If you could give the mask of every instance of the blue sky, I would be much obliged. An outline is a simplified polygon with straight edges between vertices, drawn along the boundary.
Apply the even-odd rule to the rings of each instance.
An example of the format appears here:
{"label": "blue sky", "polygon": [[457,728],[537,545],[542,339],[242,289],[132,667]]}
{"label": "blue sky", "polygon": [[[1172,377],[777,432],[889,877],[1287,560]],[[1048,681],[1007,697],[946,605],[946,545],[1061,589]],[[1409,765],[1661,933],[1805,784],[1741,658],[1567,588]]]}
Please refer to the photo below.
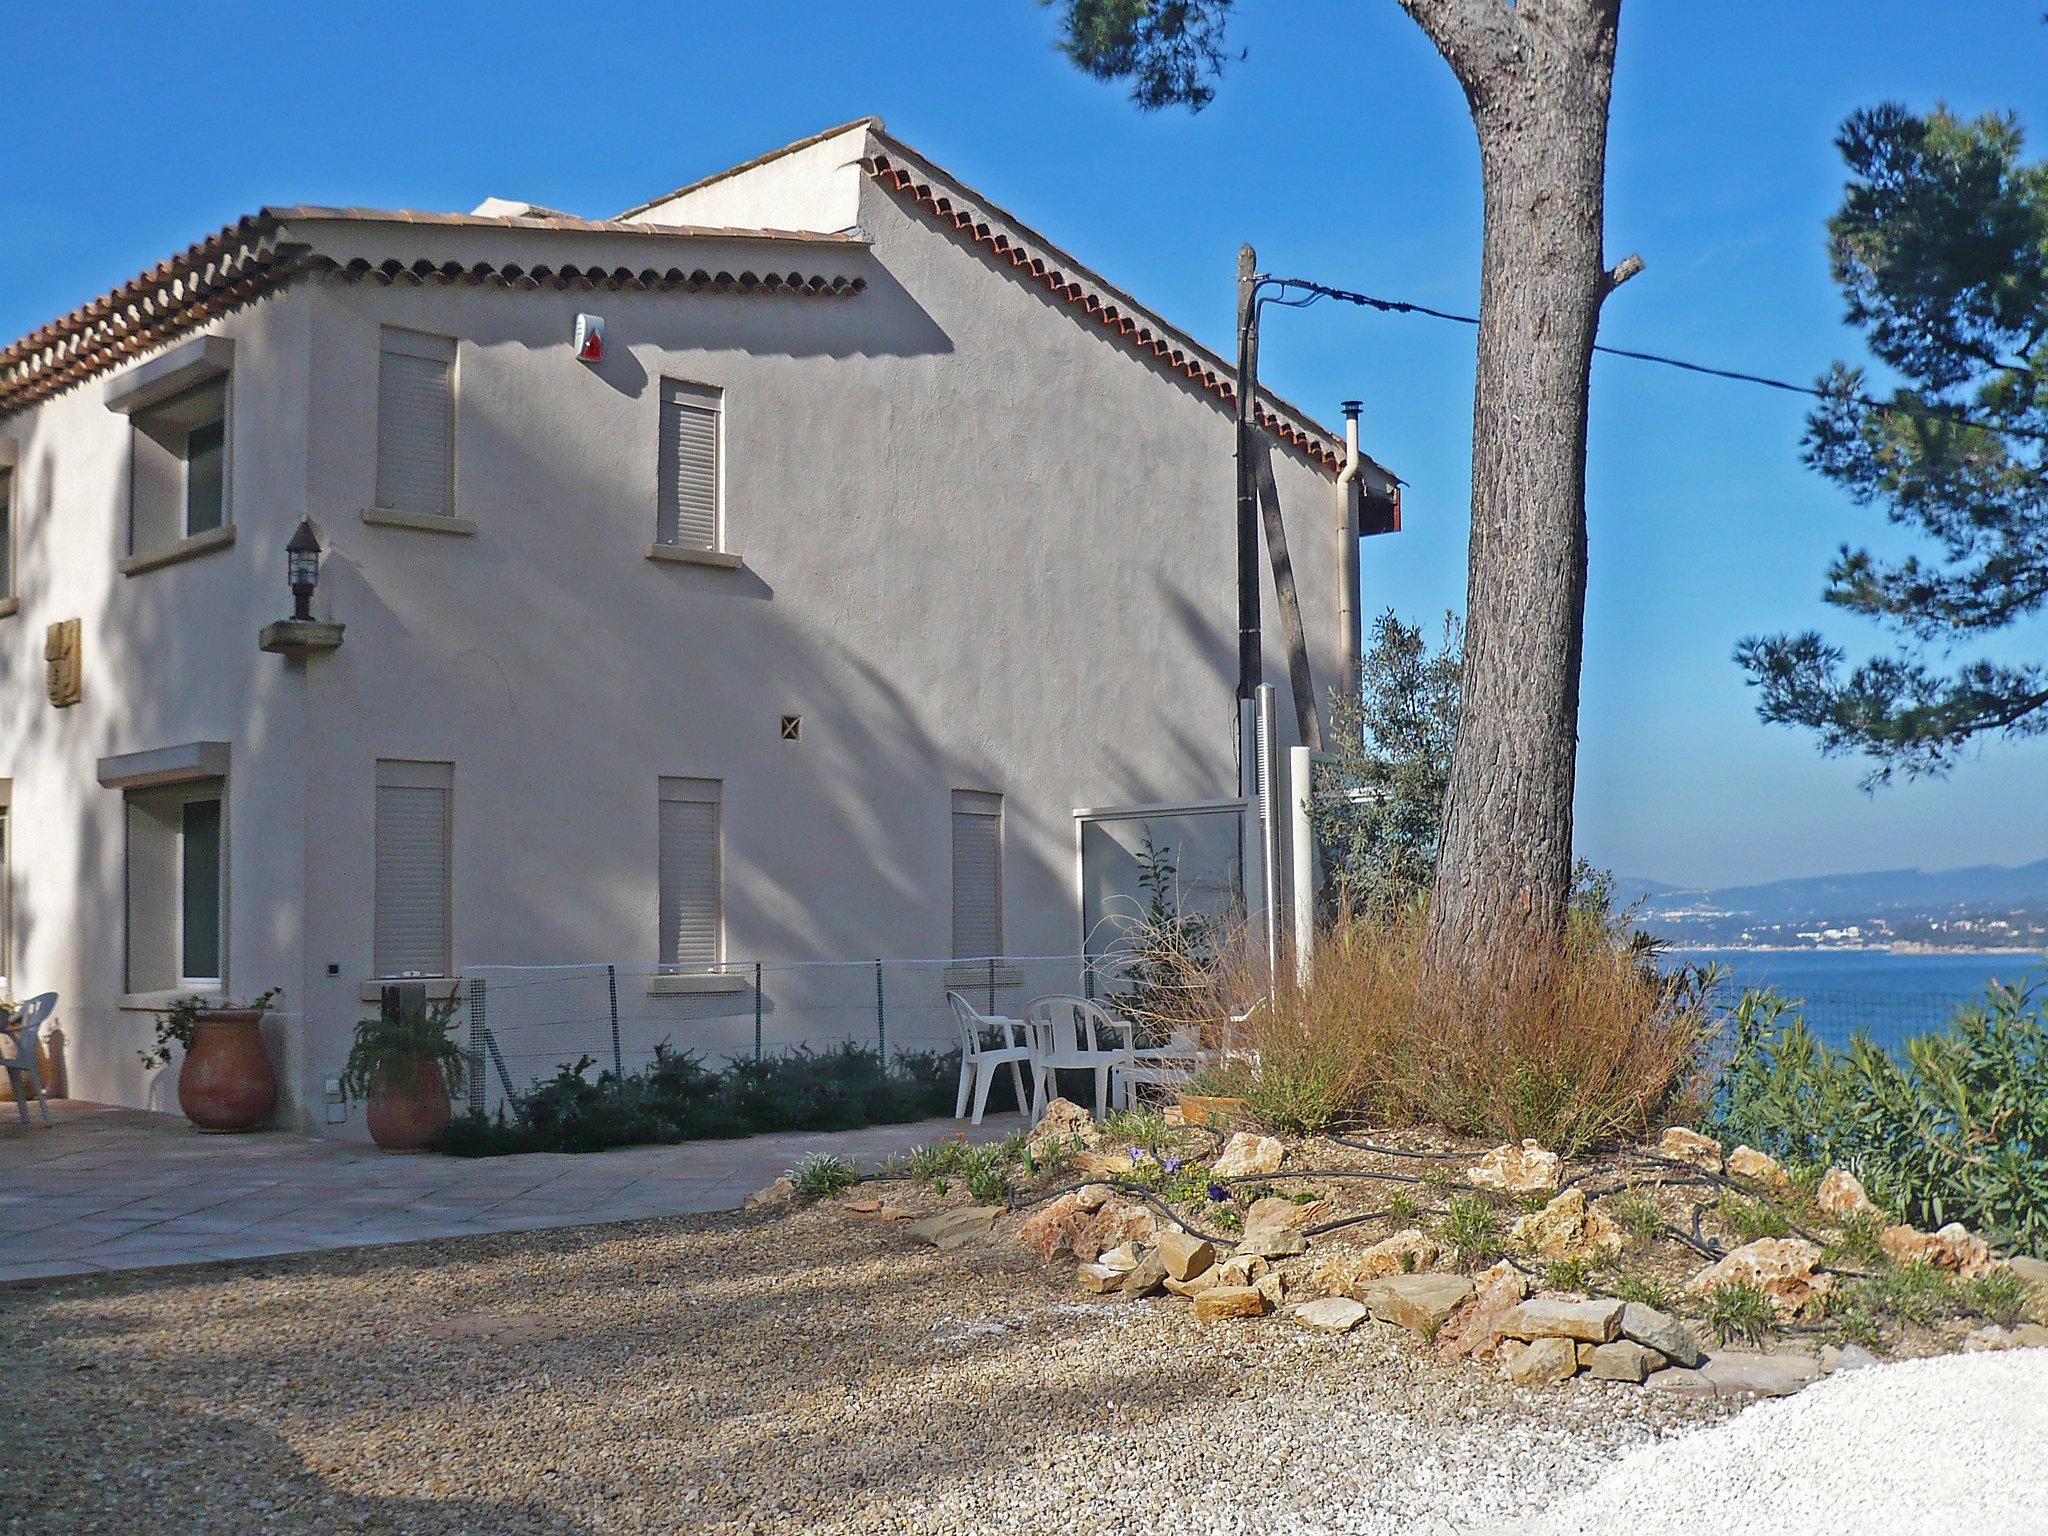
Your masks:
{"label": "blue sky", "polygon": [[[1253,238],[1265,268],[1464,311],[1476,303],[1479,201],[1473,133],[1452,78],[1393,0],[1251,0],[1232,37],[1248,51],[1205,114],[1139,114],[1117,88],[1085,80],[1052,49],[1053,17],[1030,0],[774,0],[525,6],[242,4],[7,6],[0,32],[11,78],[0,107],[0,332],[13,337],[261,204],[298,201],[461,210],[494,193],[600,216],[834,122],[880,112],[894,131],[1215,346],[1228,344],[1235,246]],[[1589,476],[1592,549],[1579,801],[1579,846],[1594,861],[1639,877],[1717,883],[1893,865],[2016,862],[2048,855],[2048,742],[1991,746],[1947,780],[1862,794],[1857,762],[1821,760],[1806,737],[1758,723],[1729,651],[1744,633],[1820,623],[1856,652],[1879,638],[1817,602],[1824,564],[1842,540],[1899,541],[1798,462],[1802,412],[1796,398],[1609,359],[1596,364]],[[1649,268],[1608,305],[1603,340],[1801,380],[1857,348],[1826,270],[1822,228],[1842,185],[1832,134],[1847,111],[1880,100],[2021,113],[2048,154],[2048,36],[2038,0],[1685,3],[1632,0],[1624,15],[1610,159],[1609,250],[1642,252]],[[1407,532],[1366,547],[1367,604],[1425,618],[1463,602],[1473,340],[1466,329],[1327,306],[1273,316],[1264,359],[1269,383],[1330,421],[1341,397],[1365,398],[1368,447],[1408,481]],[[1995,654],[2048,654],[2048,623],[2000,640]]]}

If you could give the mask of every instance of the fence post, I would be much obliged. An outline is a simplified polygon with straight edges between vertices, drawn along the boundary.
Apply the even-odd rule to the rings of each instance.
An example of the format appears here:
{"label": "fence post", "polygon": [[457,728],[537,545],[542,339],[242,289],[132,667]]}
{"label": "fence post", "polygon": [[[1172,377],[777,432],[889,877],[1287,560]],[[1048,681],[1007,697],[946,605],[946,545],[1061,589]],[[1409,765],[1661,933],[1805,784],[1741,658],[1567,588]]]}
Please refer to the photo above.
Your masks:
{"label": "fence post", "polygon": [[611,1039],[615,1077],[623,1078],[616,965],[607,965]]}
{"label": "fence post", "polygon": [[875,961],[876,1018],[878,1042],[878,1053],[886,1065],[886,1023],[883,960],[878,956]]}
{"label": "fence post", "polygon": [[996,1005],[996,961],[994,957],[990,957],[987,962],[987,1012],[991,1015],[995,1015]]}
{"label": "fence post", "polygon": [[482,977],[470,977],[467,984],[469,1054],[469,1108],[472,1115],[481,1119],[486,1113],[486,1095],[484,1046],[486,1017],[485,983]]}
{"label": "fence post", "polygon": [[754,1058],[758,1063],[763,1057],[763,964],[757,960],[754,965]]}

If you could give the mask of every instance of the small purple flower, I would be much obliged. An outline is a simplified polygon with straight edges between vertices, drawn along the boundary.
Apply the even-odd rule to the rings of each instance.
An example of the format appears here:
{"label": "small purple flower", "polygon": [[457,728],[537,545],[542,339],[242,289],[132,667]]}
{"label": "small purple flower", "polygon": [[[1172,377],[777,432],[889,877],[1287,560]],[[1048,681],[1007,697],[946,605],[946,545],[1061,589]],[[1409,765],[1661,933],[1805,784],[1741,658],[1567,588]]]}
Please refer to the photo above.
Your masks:
{"label": "small purple flower", "polygon": [[1165,1173],[1172,1174],[1180,1168],[1182,1160],[1177,1156],[1170,1155],[1162,1162],[1162,1168]]}
{"label": "small purple flower", "polygon": [[1224,1187],[1219,1184],[1211,1183],[1208,1188],[1208,1196],[1211,1202],[1220,1204],[1229,1202],[1229,1196]]}
{"label": "small purple flower", "polygon": [[1143,1157],[1143,1152],[1140,1147],[1133,1145],[1128,1149],[1128,1153],[1130,1160],[1134,1165],[1140,1162]]}

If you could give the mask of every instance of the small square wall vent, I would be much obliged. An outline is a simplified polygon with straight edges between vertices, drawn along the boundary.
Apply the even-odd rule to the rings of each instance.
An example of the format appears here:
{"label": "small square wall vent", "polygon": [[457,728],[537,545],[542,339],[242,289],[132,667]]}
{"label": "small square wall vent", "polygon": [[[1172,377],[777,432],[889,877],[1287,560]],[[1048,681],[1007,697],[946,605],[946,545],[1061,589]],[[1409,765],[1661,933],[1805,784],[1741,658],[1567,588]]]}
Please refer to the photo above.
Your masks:
{"label": "small square wall vent", "polygon": [[801,740],[802,732],[802,717],[797,715],[783,715],[780,720],[780,738],[785,741],[796,742]]}

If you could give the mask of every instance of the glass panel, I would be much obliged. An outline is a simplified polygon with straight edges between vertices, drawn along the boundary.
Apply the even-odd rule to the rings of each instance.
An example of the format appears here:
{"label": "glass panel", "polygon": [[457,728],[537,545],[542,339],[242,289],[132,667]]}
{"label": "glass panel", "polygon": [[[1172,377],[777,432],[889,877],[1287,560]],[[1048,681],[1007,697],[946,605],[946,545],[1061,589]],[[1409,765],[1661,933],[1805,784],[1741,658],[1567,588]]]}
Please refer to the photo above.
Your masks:
{"label": "glass panel", "polygon": [[183,805],[181,813],[181,981],[217,979],[223,974],[220,960],[222,807],[220,800],[196,800]]}
{"label": "glass panel", "polygon": [[219,419],[191,429],[186,439],[186,505],[185,534],[189,536],[220,527],[224,521],[225,423]]}
{"label": "glass panel", "polygon": [[1242,920],[1242,813],[1235,809],[1171,810],[1126,812],[1083,820],[1081,838],[1082,913],[1085,952],[1094,957],[1129,949],[1135,929],[1150,919],[1154,895],[1143,879],[1148,867],[1160,872],[1161,894],[1174,915],[1204,917],[1223,928]]}

